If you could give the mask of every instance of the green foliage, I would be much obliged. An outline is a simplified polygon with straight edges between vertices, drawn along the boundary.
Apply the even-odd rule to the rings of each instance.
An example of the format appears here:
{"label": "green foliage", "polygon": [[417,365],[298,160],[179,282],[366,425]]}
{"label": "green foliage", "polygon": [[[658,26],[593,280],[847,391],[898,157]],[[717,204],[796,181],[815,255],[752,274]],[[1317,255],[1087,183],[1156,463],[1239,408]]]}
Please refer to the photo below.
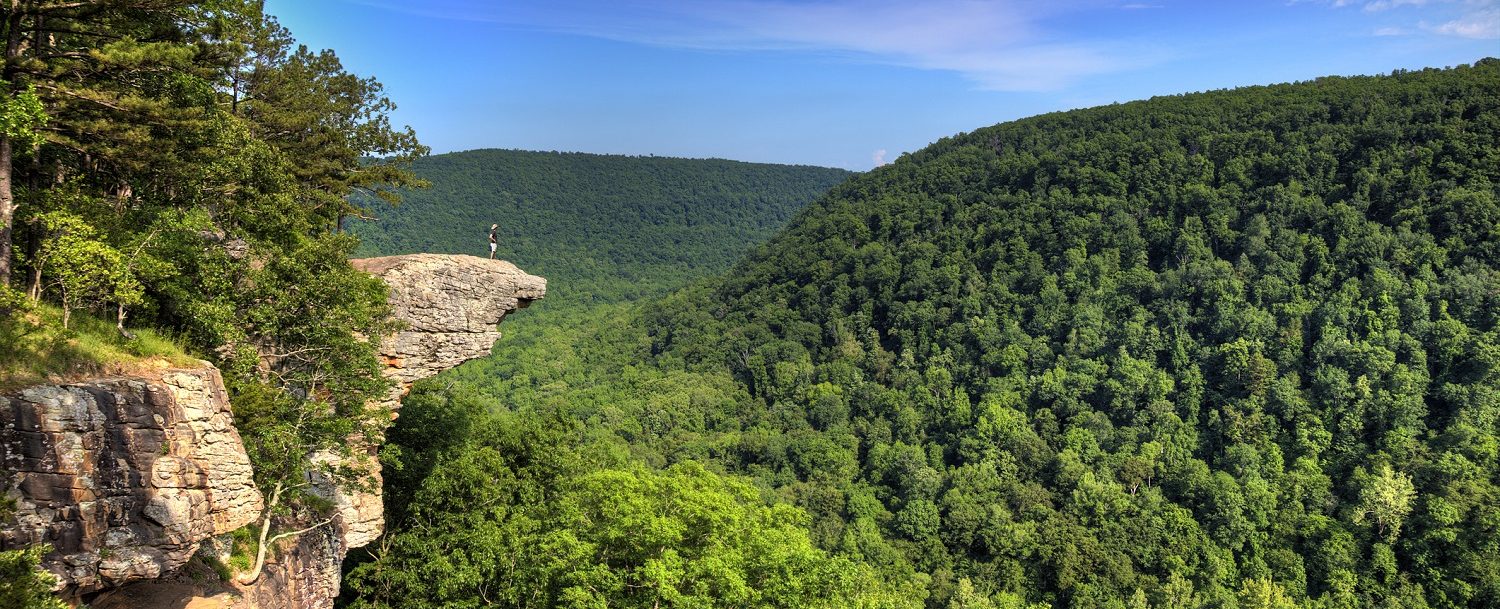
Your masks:
{"label": "green foliage", "polygon": [[[231,574],[244,572],[252,568],[254,559],[256,539],[259,533],[258,526],[251,524],[231,532],[231,552],[224,565]],[[222,580],[229,581],[231,577],[221,575]]]}
{"label": "green foliage", "polygon": [[1242,609],[1297,609],[1298,605],[1278,584],[1268,579],[1255,580],[1246,579],[1238,593],[1238,600]]}
{"label": "green foliage", "polygon": [[[1500,291],[1496,197],[1500,174],[1500,60],[1469,66],[1186,95],[1036,117],[949,138],[833,189],[725,276],[637,306],[611,307],[533,332],[512,331],[506,358],[485,360],[418,389],[417,402],[495,404],[506,421],[538,421],[525,431],[483,420],[403,431],[406,414],[392,435],[393,541],[354,584],[369,599],[416,598],[419,582],[440,577],[440,568],[404,580],[403,569],[471,556],[469,549],[498,547],[457,533],[479,522],[509,522],[536,534],[573,535],[558,551],[515,556],[517,570],[579,569],[574,548],[600,543],[577,481],[600,479],[650,497],[650,484],[697,466],[729,479],[749,478],[763,496],[799,507],[810,539],[821,551],[864,564],[904,595],[932,606],[1179,607],[1485,607],[1500,604],[1495,505],[1500,505]],[[551,432],[572,452],[485,441],[498,427],[518,436]],[[629,565],[604,563],[588,581],[666,581],[623,578],[665,555],[646,553]],[[455,605],[480,604],[491,576],[475,573],[464,587],[440,588]],[[547,498],[517,512],[488,493]],[[545,479],[509,464],[561,467]]]}
{"label": "green foliage", "polygon": [[125,307],[137,305],[143,301],[142,286],[133,273],[125,255],[99,239],[96,231],[80,217],[67,211],[60,210],[37,215],[33,219],[45,236],[35,256],[37,267],[49,262],[54,270],[53,275],[61,297],[63,327],[67,328],[71,312],[80,306],[97,308],[101,303],[112,302]]}
{"label": "green foliage", "polygon": [[758,164],[712,159],[689,159],[497,150],[477,150],[423,158],[414,163],[413,172],[433,185],[429,189],[401,191],[402,204],[375,213],[379,221],[354,223],[349,227],[362,238],[361,255],[437,252],[487,255],[487,227],[500,223],[498,256],[549,280],[549,296],[539,304],[550,309],[628,300],[661,294],[692,279],[721,272],[784,225],[796,211],[850,174],[829,168]]}
{"label": "green foliage", "polygon": [[39,565],[42,555],[46,549],[43,545],[23,549],[0,551],[0,607],[9,607],[31,609],[64,609],[69,606],[53,596],[51,590],[54,580],[52,575],[40,569]]}
{"label": "green foliage", "polygon": [[[337,459],[309,460],[312,453],[353,456],[355,440],[370,439],[389,419],[365,406],[389,389],[372,341],[390,331],[385,285],[348,265],[356,240],[338,230],[344,216],[361,212],[350,197],[419,183],[406,166],[425,151],[410,130],[393,128],[387,115],[394,107],[373,78],[349,74],[332,51],[309,52],[252,1],[85,3],[21,0],[6,7],[0,36],[9,40],[0,99],[0,151],[23,145],[0,169],[12,191],[0,192],[0,284],[25,279],[27,302],[23,308],[8,289],[0,300],[0,309],[22,313],[0,317],[0,370],[6,383],[116,368],[114,359],[181,353],[171,342],[220,366],[236,408],[237,422],[273,514],[288,523],[328,506],[303,490],[311,471],[343,485],[369,484],[369,473]],[[116,319],[115,339],[95,331],[95,314]]]}
{"label": "green foliage", "polygon": [[[476,607],[488,605],[582,607],[916,607],[920,598],[879,580],[868,567],[816,548],[807,534],[804,512],[783,504],[766,505],[757,489],[744,482],[716,474],[688,461],[660,471],[608,463],[608,458],[592,462],[565,422],[531,415],[486,412],[479,403],[432,399],[432,394],[414,394],[402,411],[415,419],[393,434],[393,442],[404,447],[417,438],[461,438],[428,451],[433,461],[423,466],[406,462],[398,470],[418,465],[425,471],[403,520],[407,527],[386,537],[372,559],[351,571],[346,584],[360,593],[354,607]],[[471,432],[455,436],[452,424]]]}
{"label": "green foliage", "polygon": [[387,116],[397,106],[381,94],[382,86],[372,77],[362,78],[347,72],[334,52],[327,49],[316,53],[301,45],[293,49],[280,38],[285,34],[268,34],[270,39],[261,41],[257,51],[275,63],[275,70],[256,70],[243,109],[257,135],[297,162],[290,169],[298,181],[308,187],[305,194],[314,213],[325,222],[341,223],[344,216],[368,212],[352,203],[349,194],[370,193],[391,204],[400,200],[391,188],[426,185],[404,167],[414,159],[427,153],[427,148],[419,144],[411,128],[393,129]]}
{"label": "green foliage", "polygon": [[1399,535],[1402,522],[1411,513],[1416,492],[1410,476],[1393,472],[1389,465],[1384,465],[1375,474],[1366,476],[1367,480],[1361,490],[1353,521],[1357,524],[1368,519],[1376,525],[1378,534],[1386,537],[1388,541],[1394,541]]}
{"label": "green foliage", "polygon": [[35,87],[29,84],[19,88],[8,82],[0,79],[0,91],[5,91],[0,97],[0,136],[9,138],[22,147],[27,148],[40,144],[42,140],[39,130],[47,124],[47,115],[41,101],[36,94]]}

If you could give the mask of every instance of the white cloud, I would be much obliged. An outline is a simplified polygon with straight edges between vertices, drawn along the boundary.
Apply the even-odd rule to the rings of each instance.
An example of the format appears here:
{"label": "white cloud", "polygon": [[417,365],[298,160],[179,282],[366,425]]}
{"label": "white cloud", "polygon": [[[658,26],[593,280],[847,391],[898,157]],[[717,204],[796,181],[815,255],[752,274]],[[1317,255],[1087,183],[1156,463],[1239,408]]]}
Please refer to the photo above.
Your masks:
{"label": "white cloud", "polygon": [[[1381,27],[1373,31],[1374,36],[1400,36],[1412,34],[1413,27],[1430,33],[1476,39],[1496,39],[1500,37],[1500,0],[1290,0],[1293,4],[1308,1],[1320,2],[1336,8],[1357,5],[1365,12],[1372,13],[1390,11],[1394,14],[1410,15],[1419,8],[1426,18],[1411,24],[1411,28],[1395,27]],[[1429,25],[1435,21],[1440,21],[1439,25]]]}
{"label": "white cloud", "polygon": [[1472,7],[1481,7],[1494,5],[1497,0],[1288,0],[1288,4],[1297,4],[1310,2],[1329,5],[1335,8],[1341,8],[1349,6],[1359,6],[1364,12],[1380,12],[1409,7],[1415,8],[1426,7],[1435,7],[1443,5],[1464,5]]}
{"label": "white cloud", "polygon": [[887,149],[878,149],[872,152],[872,161],[875,167],[879,167],[887,164],[886,157],[887,153]]}
{"label": "white cloud", "polygon": [[1363,10],[1370,12],[1376,12],[1388,10],[1405,6],[1422,6],[1428,4],[1430,0],[1375,0],[1364,4]]}
{"label": "white cloud", "polygon": [[352,0],[359,3],[432,16],[506,24],[650,45],[720,51],[802,51],[832,53],[855,59],[905,67],[958,72],[986,90],[1054,90],[1091,75],[1119,72],[1152,64],[1167,58],[1164,50],[1138,43],[1064,38],[1044,27],[1047,19],[1071,12],[1108,7],[1096,0],[1043,1],[1039,0],[834,0],[811,2],[788,0],[698,0],[690,3],[661,0],[615,0],[611,3],[583,0],[518,0],[490,3],[467,0],[428,0],[419,4],[396,0]]}
{"label": "white cloud", "polygon": [[1489,9],[1468,14],[1456,19],[1448,21],[1431,29],[1437,33],[1467,38],[1482,39],[1500,39],[1500,9]]}

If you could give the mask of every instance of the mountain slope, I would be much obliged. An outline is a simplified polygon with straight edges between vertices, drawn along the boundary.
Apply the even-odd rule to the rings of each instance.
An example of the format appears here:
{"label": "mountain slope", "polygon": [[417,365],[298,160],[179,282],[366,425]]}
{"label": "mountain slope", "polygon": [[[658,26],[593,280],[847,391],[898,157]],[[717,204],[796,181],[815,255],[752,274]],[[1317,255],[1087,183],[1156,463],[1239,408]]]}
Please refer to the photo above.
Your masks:
{"label": "mountain slope", "polygon": [[[694,462],[754,481],[767,500],[792,503],[808,513],[808,531],[821,549],[875,569],[903,598],[933,607],[1491,607],[1500,598],[1500,303],[1500,63],[1204,93],[1034,117],[949,138],[835,188],[726,275],[566,335],[543,336],[518,358],[462,371],[448,387],[420,386],[406,416],[436,418],[497,401],[515,419],[430,449],[398,430],[392,439],[415,464],[399,482],[421,527],[402,526],[368,574],[435,559],[431,538],[481,522],[500,531],[556,530],[513,514],[547,514],[546,501],[524,497],[469,503],[443,501],[443,517],[425,509],[443,487],[446,464],[515,451],[489,437],[533,425],[565,429],[548,447],[581,469]],[[552,583],[619,572],[608,563],[550,575]],[[483,555],[491,542],[466,537],[452,546]],[[485,586],[516,586],[508,574],[480,576]],[[611,604],[649,606],[628,595]],[[520,476],[530,465],[495,468]]]}
{"label": "mountain slope", "polygon": [[378,221],[352,224],[352,229],[362,240],[362,256],[420,252],[487,253],[488,227],[499,222],[499,256],[553,279],[558,303],[628,300],[681,285],[690,279],[724,270],[752,246],[766,240],[800,208],[851,174],[842,170],[816,167],[759,164],[713,159],[687,159],[500,150],[477,150],[426,157],[414,163],[414,173],[432,182],[431,188],[405,191],[403,203],[394,208],[376,204]]}
{"label": "mountain slope", "polygon": [[[1001,587],[1019,586],[1029,597],[1077,607],[1142,592],[1160,605],[1189,589],[1210,599],[1253,585],[1338,607],[1395,602],[1410,606],[1492,606],[1500,602],[1500,578],[1494,570],[1500,402],[1500,196],[1500,62],[1488,60],[1475,67],[1206,93],[1038,117],[957,136],[836,189],[730,275],[704,305],[658,324],[656,350],[730,369],[764,405],[806,411],[805,421],[780,424],[813,437],[850,433],[859,439],[860,472],[841,481],[847,489],[871,483],[893,517],[884,530],[913,544],[908,554],[924,571],[968,574]],[[858,520],[837,504],[823,518]],[[679,328],[712,327],[678,339]]]}

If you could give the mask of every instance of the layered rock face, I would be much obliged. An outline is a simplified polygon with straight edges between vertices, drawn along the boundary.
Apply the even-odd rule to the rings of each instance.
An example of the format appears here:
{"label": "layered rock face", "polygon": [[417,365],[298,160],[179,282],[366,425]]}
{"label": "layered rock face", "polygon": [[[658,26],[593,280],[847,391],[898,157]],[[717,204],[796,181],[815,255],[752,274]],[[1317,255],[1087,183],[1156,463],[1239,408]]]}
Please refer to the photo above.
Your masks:
{"label": "layered rock face", "polygon": [[[160,374],[31,387],[0,396],[0,485],[17,504],[15,526],[0,523],[0,550],[47,542],[54,548],[44,563],[75,596],[111,587],[98,601],[137,607],[181,607],[177,587],[156,579],[178,571],[206,539],[232,531],[259,519],[264,501],[252,482],[250,463],[237,432],[219,371],[204,362],[201,368],[163,370]],[[495,326],[508,314],[545,295],[546,279],[526,274],[509,262],[466,256],[418,254],[351,261],[355,267],[378,276],[389,285],[394,317],[406,323],[405,329],[382,340],[380,349],[396,387],[378,406],[394,411],[411,383],[486,354],[500,335]],[[237,609],[327,609],[339,593],[342,562],[347,550],[373,542],[384,528],[381,494],[341,489],[313,473],[313,489],[335,504],[336,515],[330,524],[281,542],[254,584],[238,587]],[[274,531],[298,530],[312,523],[277,519]],[[379,480],[374,445],[362,451]],[[335,458],[331,453],[310,455],[313,461]]]}
{"label": "layered rock face", "polygon": [[253,521],[262,510],[262,498],[252,482],[250,462],[232,422],[231,408],[218,370],[206,363],[199,368],[163,370],[159,375],[130,378],[106,378],[70,384],[33,386],[0,397],[0,458],[16,508],[15,525],[0,528],[0,550],[42,543],[53,546],[44,566],[58,576],[60,584],[80,593],[171,573],[187,562],[204,539],[229,532]]}
{"label": "layered rock face", "polygon": [[[546,279],[525,273],[507,261],[460,255],[417,254],[352,260],[354,267],[381,278],[390,288],[389,300],[395,318],[405,323],[407,328],[381,341],[380,353],[387,363],[386,376],[397,382],[390,395],[379,405],[396,413],[401,398],[413,383],[488,353],[501,335],[495,327],[507,315],[546,295]],[[338,594],[343,557],[349,549],[365,546],[380,535],[384,527],[383,504],[378,485],[373,493],[337,488],[314,477],[314,490],[333,502],[338,513],[333,525],[302,535],[272,563],[246,595],[257,609],[327,609]],[[379,480],[378,462],[373,458],[377,447],[369,446],[363,469],[374,469]],[[334,459],[331,454],[317,454],[312,460]]]}
{"label": "layered rock face", "polygon": [[408,328],[382,341],[381,351],[388,365],[387,376],[398,382],[398,392],[388,404],[392,409],[399,408],[399,396],[414,382],[488,353],[500,335],[495,326],[509,313],[545,296],[546,279],[525,273],[507,261],[459,255],[413,254],[352,260],[354,267],[379,277],[391,287],[390,300],[394,317],[406,323]]}
{"label": "layered rock face", "polygon": [[[509,314],[546,295],[546,279],[526,273],[508,261],[461,255],[415,254],[351,260],[353,267],[377,276],[390,287],[389,301],[394,319],[404,322],[406,328],[381,341],[380,352],[386,363],[385,375],[397,383],[381,406],[394,413],[400,408],[400,399],[414,382],[454,367],[466,361],[487,355],[501,335],[496,326]],[[377,486],[377,493],[327,493],[339,509],[343,541],[348,548],[363,547],[383,532],[383,507]],[[369,466],[378,468],[372,447]]]}

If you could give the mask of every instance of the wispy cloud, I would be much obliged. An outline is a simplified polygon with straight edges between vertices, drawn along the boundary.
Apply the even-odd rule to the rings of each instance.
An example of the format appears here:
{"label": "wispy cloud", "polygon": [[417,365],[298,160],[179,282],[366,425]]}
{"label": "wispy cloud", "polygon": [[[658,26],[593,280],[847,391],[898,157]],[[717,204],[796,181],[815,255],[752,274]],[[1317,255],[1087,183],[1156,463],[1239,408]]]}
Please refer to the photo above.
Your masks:
{"label": "wispy cloud", "polygon": [[887,164],[886,158],[887,150],[882,148],[872,152],[872,162],[875,167],[880,167]]}
{"label": "wispy cloud", "polygon": [[[798,51],[832,53],[860,60],[907,67],[960,73],[986,90],[1055,90],[1089,76],[1131,70],[1160,62],[1168,56],[1164,49],[1133,41],[1083,38],[1051,31],[1045,26],[1049,19],[1078,11],[1110,9],[1108,4],[1094,1],[1046,2],[1035,0],[827,0],[815,3],[786,0],[699,0],[691,3],[660,0],[616,0],[612,3],[581,0],[520,0],[492,3],[469,0],[429,0],[418,4],[397,0],[353,0],[364,4],[446,18],[492,22],[657,46],[723,51]],[[1152,5],[1130,4],[1119,8],[1146,8]]]}
{"label": "wispy cloud", "polygon": [[1500,39],[1500,9],[1493,8],[1468,14],[1456,19],[1446,22],[1429,29],[1441,34],[1477,39]]}
{"label": "wispy cloud", "polygon": [[1377,12],[1384,11],[1405,6],[1410,6],[1419,7],[1429,4],[1431,0],[1376,0],[1364,3],[1363,10],[1370,12]]}
{"label": "wispy cloud", "polygon": [[1458,2],[1478,3],[1475,0],[1288,0],[1288,4],[1296,4],[1307,3],[1324,4],[1337,8],[1342,8],[1356,5],[1366,12],[1379,12],[1404,7],[1419,7],[1431,4],[1440,4]]}
{"label": "wispy cloud", "polygon": [[[1500,0],[1310,0],[1339,8],[1358,5],[1366,13],[1389,13],[1406,15],[1412,27],[1435,34],[1477,39],[1500,39],[1500,4]],[[1376,36],[1397,36],[1413,34],[1413,29],[1393,26],[1378,28],[1372,33]],[[1412,12],[1421,12],[1421,20],[1416,17]],[[1294,4],[1309,0],[1289,0]]]}

